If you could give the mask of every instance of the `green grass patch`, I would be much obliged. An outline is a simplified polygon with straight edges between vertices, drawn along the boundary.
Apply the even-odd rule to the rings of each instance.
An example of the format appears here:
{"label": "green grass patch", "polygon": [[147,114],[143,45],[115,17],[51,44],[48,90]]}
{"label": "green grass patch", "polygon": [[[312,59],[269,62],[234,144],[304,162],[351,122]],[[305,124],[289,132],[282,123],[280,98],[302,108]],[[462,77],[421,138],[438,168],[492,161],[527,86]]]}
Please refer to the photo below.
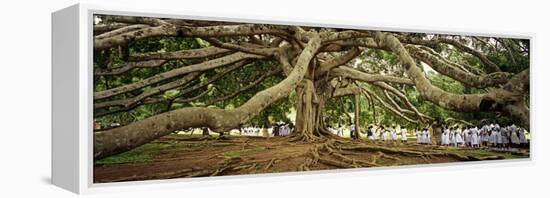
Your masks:
{"label": "green grass patch", "polygon": [[100,160],[94,161],[95,165],[107,165],[111,164],[134,163],[138,163],[149,162],[153,160],[155,156],[161,153],[172,152],[178,150],[193,150],[193,148],[202,146],[202,144],[200,143],[181,142],[175,141],[168,141],[166,142],[154,142],[143,145],[127,152],[112,156]]}
{"label": "green grass patch", "polygon": [[151,144],[146,144],[127,152],[116,155],[111,156],[95,161],[95,165],[107,165],[111,164],[132,163],[140,163],[152,161],[153,158],[149,152],[146,152],[153,147],[155,147],[155,145]]}

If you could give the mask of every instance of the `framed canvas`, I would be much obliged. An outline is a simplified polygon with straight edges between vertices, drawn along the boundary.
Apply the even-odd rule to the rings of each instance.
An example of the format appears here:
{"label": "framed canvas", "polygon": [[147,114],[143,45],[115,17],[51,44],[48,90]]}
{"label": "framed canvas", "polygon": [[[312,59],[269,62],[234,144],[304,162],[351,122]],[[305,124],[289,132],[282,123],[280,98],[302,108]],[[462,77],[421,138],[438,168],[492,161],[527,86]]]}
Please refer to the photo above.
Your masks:
{"label": "framed canvas", "polygon": [[530,163],[532,159],[531,103],[530,76],[533,35],[449,30],[356,26],[352,24],[324,24],[320,22],[292,21],[172,11],[129,10],[80,4],[52,13],[52,118],[52,183],[76,193],[99,191],[113,187],[123,188],[134,184],[165,185],[191,184],[196,181],[223,182],[225,178],[247,179],[260,177],[297,176],[309,174],[338,174],[345,171],[374,171],[439,166],[492,165],[500,163]]}

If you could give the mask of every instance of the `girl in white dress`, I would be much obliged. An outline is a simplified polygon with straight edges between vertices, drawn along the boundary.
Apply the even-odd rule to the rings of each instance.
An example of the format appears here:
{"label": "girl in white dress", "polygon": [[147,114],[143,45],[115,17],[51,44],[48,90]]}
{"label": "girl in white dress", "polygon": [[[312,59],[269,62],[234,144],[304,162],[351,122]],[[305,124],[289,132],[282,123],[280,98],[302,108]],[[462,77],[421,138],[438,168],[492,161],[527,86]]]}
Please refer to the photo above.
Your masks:
{"label": "girl in white dress", "polygon": [[482,145],[483,146],[487,146],[489,141],[489,130],[487,125],[486,125],[482,127],[481,137]]}
{"label": "girl in white dress", "polygon": [[383,141],[387,140],[386,139],[385,135],[386,133],[386,129],[382,126],[380,129],[380,139]]}
{"label": "girl in white dress", "polygon": [[375,140],[374,136],[375,137],[373,126],[372,125],[368,127],[367,132],[368,140],[372,140],[371,141]]}
{"label": "girl in white dress", "polygon": [[420,138],[421,140],[421,144],[426,144],[427,143],[426,138],[427,140],[427,134],[425,130],[422,130],[421,133],[421,138]]}
{"label": "girl in white dress", "polygon": [[460,132],[456,132],[458,133],[455,133],[455,137],[457,145],[462,146],[464,145],[464,141],[462,137],[462,134]]}
{"label": "girl in white dress", "polygon": [[425,127],[426,139],[426,144],[432,144],[431,139],[431,137],[428,129],[426,128]]}
{"label": "girl in white dress", "polygon": [[384,139],[385,140],[390,140],[390,129],[386,129],[385,131],[384,129],[384,135],[383,133]]}
{"label": "girl in white dress", "polygon": [[464,135],[465,145],[466,147],[470,147],[471,145],[471,134],[470,129],[469,131],[466,127],[465,129],[461,130]]}
{"label": "girl in white dress", "polygon": [[406,141],[407,143],[407,129],[403,127],[401,130],[401,141],[405,143]]}
{"label": "girl in white dress", "polygon": [[398,129],[394,128],[392,128],[390,129],[391,133],[390,131],[391,135],[392,142],[393,141],[397,141],[397,131],[396,130]]}
{"label": "girl in white dress", "polygon": [[497,131],[494,129],[496,128],[492,128],[490,132],[491,132],[490,136],[489,137],[489,142],[491,145],[491,146],[495,147],[497,144],[497,139],[496,141],[497,137],[496,135]]}
{"label": "girl in white dress", "polygon": [[447,127],[442,134],[441,139],[442,137],[441,142],[443,146],[448,146],[449,142],[449,137],[450,131]]}
{"label": "girl in white dress", "polygon": [[496,134],[496,142],[497,148],[501,148],[502,146],[502,135],[499,129],[498,131],[497,129]]}
{"label": "girl in white dress", "polygon": [[471,128],[470,130],[472,134],[471,135],[471,143],[472,147],[477,148],[475,147],[479,147],[479,139],[478,132],[477,128]]}

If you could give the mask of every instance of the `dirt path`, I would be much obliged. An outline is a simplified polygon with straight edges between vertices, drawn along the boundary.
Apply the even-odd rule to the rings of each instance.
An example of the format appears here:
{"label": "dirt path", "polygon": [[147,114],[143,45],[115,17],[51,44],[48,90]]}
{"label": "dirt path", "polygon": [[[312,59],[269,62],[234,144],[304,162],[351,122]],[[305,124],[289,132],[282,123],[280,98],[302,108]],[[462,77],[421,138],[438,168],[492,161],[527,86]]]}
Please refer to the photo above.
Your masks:
{"label": "dirt path", "polygon": [[282,137],[273,137],[269,138],[244,136],[234,136],[223,138],[214,138],[192,137],[185,135],[170,135],[128,152],[97,161],[94,166],[94,182],[98,183],[124,181],[224,175],[235,175],[261,173],[318,170],[344,168],[388,166],[482,160],[494,160],[529,157],[528,151],[516,152],[505,152],[488,149],[447,148],[437,146],[419,145],[415,143],[373,142],[354,141],[342,142],[329,141],[310,143],[293,143]]}

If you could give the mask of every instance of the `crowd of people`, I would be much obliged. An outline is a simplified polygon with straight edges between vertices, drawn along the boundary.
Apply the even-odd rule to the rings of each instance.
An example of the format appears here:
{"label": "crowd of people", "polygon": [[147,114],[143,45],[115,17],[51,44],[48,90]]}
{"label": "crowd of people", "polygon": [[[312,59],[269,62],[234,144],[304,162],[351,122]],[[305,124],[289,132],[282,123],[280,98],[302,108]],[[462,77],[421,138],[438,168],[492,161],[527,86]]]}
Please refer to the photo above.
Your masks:
{"label": "crowd of people", "polygon": [[529,143],[522,128],[513,125],[502,127],[497,124],[483,125],[482,127],[472,126],[462,128],[458,127],[445,127],[441,136],[441,144],[445,146],[452,146],[459,147],[457,146],[474,147],[479,147],[483,146],[501,148],[520,147],[524,147]]}
{"label": "crowd of people", "polygon": [[[513,124],[502,128],[499,124],[489,124],[481,126],[468,126],[464,127],[456,126],[443,126],[441,132],[441,136],[438,143],[443,146],[456,147],[469,147],[473,148],[486,147],[493,147],[501,149],[516,148],[524,148],[528,146],[529,141],[525,134],[525,130]],[[378,141],[408,142],[408,131],[406,127],[384,125],[380,126],[372,125],[368,125],[366,132],[368,141]],[[270,129],[266,127],[249,126],[240,128],[240,132],[249,135],[263,136],[267,137],[272,136],[289,136],[293,128],[292,123],[279,122],[272,125]],[[416,128],[413,133],[416,138],[416,143],[421,144],[438,144],[432,140],[432,134],[428,128]],[[353,135],[355,129],[354,125],[350,125],[348,130],[341,125],[336,128],[328,127],[335,134],[343,137],[345,132],[349,132],[350,136]],[[94,120],[94,130],[99,130],[103,129],[99,123]],[[209,129],[203,126],[202,131],[203,135],[209,135]],[[108,128],[120,127],[120,123],[111,123]],[[365,134],[362,129],[361,133]]]}
{"label": "crowd of people", "polygon": [[287,136],[291,133],[292,129],[292,128],[291,124],[290,124],[282,122],[281,123],[277,123],[272,125],[273,126],[269,129],[265,127],[259,127],[255,126],[243,127],[239,130],[242,132],[249,135],[252,134],[256,135],[260,135],[260,133],[262,133],[261,135],[266,137],[271,136]]}
{"label": "crowd of people", "polygon": [[290,125],[285,123],[279,123],[272,126],[272,132],[273,136],[288,136],[290,134],[291,130]]}
{"label": "crowd of people", "polygon": [[391,128],[387,126],[382,126],[378,128],[376,128],[372,125],[370,125],[367,129],[367,138],[370,140],[375,140],[388,141],[386,140],[396,141],[407,142],[408,139],[407,134],[407,129],[405,128]]}
{"label": "crowd of people", "polygon": [[246,134],[259,134],[261,128],[259,127],[251,126],[253,127],[245,127],[241,128],[241,130],[240,131]]}
{"label": "crowd of people", "polygon": [[[414,130],[412,135],[416,136],[416,143],[421,144],[439,144],[444,146],[467,147],[478,148],[478,147],[513,148],[526,147],[528,144],[528,140],[523,129],[515,125],[511,125],[504,127],[499,126],[499,124],[492,124],[488,125],[484,125],[480,127],[474,126],[461,127],[457,126],[450,127],[444,125],[441,134],[441,139],[436,140],[439,142],[433,142],[432,134],[428,128],[418,128]],[[404,127],[384,125],[383,126],[369,125],[366,131],[367,139],[371,141],[393,141],[408,142],[408,130]],[[344,136],[345,127],[337,127],[339,128],[331,129],[336,135]],[[353,125],[349,128],[350,134],[353,133],[354,128]]]}

